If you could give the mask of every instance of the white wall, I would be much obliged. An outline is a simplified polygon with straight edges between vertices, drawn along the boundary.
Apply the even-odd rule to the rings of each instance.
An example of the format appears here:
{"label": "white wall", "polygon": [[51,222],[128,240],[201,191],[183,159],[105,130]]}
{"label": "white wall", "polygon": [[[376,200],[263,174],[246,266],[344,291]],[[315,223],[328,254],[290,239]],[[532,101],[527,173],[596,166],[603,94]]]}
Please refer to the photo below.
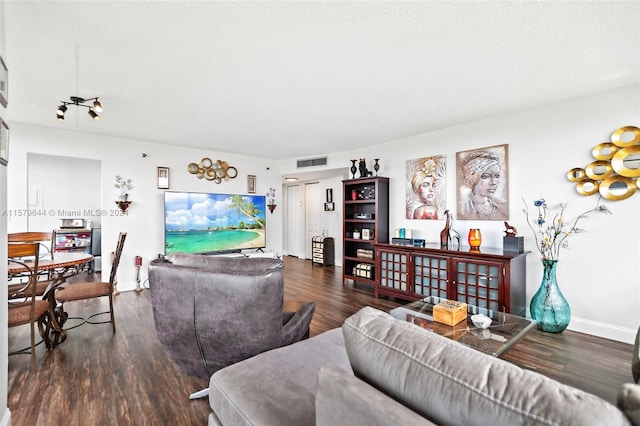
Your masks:
{"label": "white wall", "polygon": [[[103,205],[100,191],[95,190],[101,188],[101,162],[97,160],[30,153],[28,157],[28,176],[27,180],[28,194],[28,207],[31,212],[43,214],[35,214],[27,217],[27,226],[29,230],[48,231],[59,228],[59,218],[73,218],[84,217],[86,211],[99,211]],[[101,217],[91,214],[91,226],[97,228],[101,226]],[[49,214],[52,210],[55,214]]]}
{"label": "white wall", "polygon": [[[27,159],[29,153],[92,159],[101,161],[101,185],[94,190],[101,192],[102,207],[108,214],[102,217],[102,252],[114,251],[118,232],[123,231],[128,233],[118,273],[119,290],[129,290],[135,287],[135,255],[143,256],[142,280],[146,279],[147,264],[164,251],[164,233],[163,190],[157,189],[157,166],[170,167],[170,189],[179,191],[247,193],[247,174],[257,175],[257,194],[266,194],[270,187],[281,188],[281,177],[272,161],[252,157],[130,140],[106,137],[13,123],[11,129],[11,160],[8,170],[8,209],[27,209]],[[204,157],[225,161],[238,169],[238,177],[218,184],[188,173],[187,165],[192,162],[199,162]],[[267,214],[267,250],[282,252],[282,208]],[[132,179],[134,188],[130,192],[129,200],[133,202],[125,216],[120,215],[116,205],[115,174]],[[16,232],[29,229],[27,217],[10,217],[8,223],[8,232]],[[108,279],[109,268],[108,257],[103,256],[102,274],[104,279]],[[282,192],[276,190],[276,204],[281,204]],[[58,216],[56,210],[52,215]]]}
{"label": "white wall", "polygon": [[[7,308],[3,307],[0,311],[0,426],[11,425],[11,413],[7,406],[8,388],[8,317]],[[5,0],[0,0],[0,54],[9,68],[11,59],[6,57],[5,4]],[[4,212],[7,207],[7,167],[0,165],[0,212]],[[0,213],[0,259],[6,259],[7,253],[6,243],[7,239],[7,220],[6,215]],[[0,300],[4,301],[8,297],[6,284],[7,270],[7,265],[5,260],[0,263],[0,276],[3,282],[0,286]],[[0,116],[5,120],[9,120],[8,110],[0,105]]]}
{"label": "white wall", "polygon": [[[592,161],[591,151],[594,146],[609,139],[612,132],[622,126],[640,124],[640,86],[633,86],[601,94],[463,124],[373,146],[359,152],[330,153],[327,168],[349,167],[351,158],[367,158],[371,170],[374,158],[380,158],[380,175],[390,177],[390,228],[403,227],[412,229],[415,236],[438,243],[440,230],[444,227],[444,221],[405,220],[405,172],[406,160],[435,155],[445,155],[447,159],[447,207],[456,215],[455,152],[502,144],[509,144],[510,223],[525,237],[525,248],[530,251],[527,262],[527,296],[529,301],[540,284],[542,271],[540,259],[523,213],[523,197],[529,203],[543,195],[550,204],[568,202],[567,217],[571,218],[595,205],[598,196],[586,197],[578,195],[573,184],[566,179],[566,172],[573,167],[584,167]],[[640,191],[627,200],[605,203],[615,214],[611,216],[599,215],[590,217],[580,225],[589,232],[572,236],[570,240],[571,249],[562,252],[558,268],[558,282],[573,311],[569,329],[631,343],[640,324],[640,222]],[[501,247],[505,228],[502,221],[454,221],[453,227],[465,238],[469,228],[482,229],[484,247]],[[283,175],[295,173],[295,159],[287,159],[280,164]]]}

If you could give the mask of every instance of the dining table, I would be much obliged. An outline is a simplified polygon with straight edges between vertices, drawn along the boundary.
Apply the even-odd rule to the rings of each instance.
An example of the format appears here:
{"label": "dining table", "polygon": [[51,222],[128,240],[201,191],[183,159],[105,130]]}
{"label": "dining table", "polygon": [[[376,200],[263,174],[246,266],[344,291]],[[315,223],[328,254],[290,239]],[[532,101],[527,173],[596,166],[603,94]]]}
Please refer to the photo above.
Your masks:
{"label": "dining table", "polygon": [[[55,301],[55,290],[65,283],[68,278],[83,271],[86,264],[93,260],[93,255],[88,253],[74,252],[56,253],[52,256],[48,256],[38,260],[38,273],[44,272],[48,273],[49,282],[44,293],[43,292],[42,298],[49,301],[49,309],[51,324],[51,341],[55,347],[66,339],[66,333],[63,327],[64,322],[66,321],[67,315],[59,304]],[[20,277],[29,272],[28,267],[33,265],[33,261],[26,261],[25,266],[10,262],[7,269],[9,279]]]}

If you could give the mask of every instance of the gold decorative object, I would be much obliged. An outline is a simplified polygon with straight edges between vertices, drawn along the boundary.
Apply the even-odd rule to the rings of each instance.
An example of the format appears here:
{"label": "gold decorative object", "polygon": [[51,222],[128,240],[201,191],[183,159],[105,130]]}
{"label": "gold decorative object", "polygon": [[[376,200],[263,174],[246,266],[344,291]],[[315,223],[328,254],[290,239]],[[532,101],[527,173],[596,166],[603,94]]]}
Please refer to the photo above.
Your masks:
{"label": "gold decorative object", "polygon": [[624,126],[614,131],[611,136],[611,142],[600,143],[593,148],[592,155],[597,160],[582,168],[573,168],[567,172],[567,179],[576,183],[576,189],[579,194],[589,196],[599,192],[604,198],[615,201],[626,199],[633,195],[640,187],[640,128],[633,126]]}
{"label": "gold decorative object", "polygon": [[574,182],[578,182],[586,178],[586,173],[584,169],[582,168],[574,168],[567,172],[567,177],[569,180]]}
{"label": "gold decorative object", "polygon": [[[640,128],[633,126],[625,126],[613,132],[611,140],[616,146],[621,147],[627,147],[635,145],[640,142]],[[628,132],[632,133],[634,137],[627,141],[622,141],[622,135]]]}
{"label": "gold decorative object", "polygon": [[597,180],[603,180],[610,176],[613,172],[611,165],[608,161],[594,161],[588,165],[585,169],[586,174],[590,179]]}
{"label": "gold decorative object", "polygon": [[218,184],[223,180],[227,181],[236,177],[238,173],[236,168],[229,165],[227,161],[218,160],[214,163],[210,158],[205,157],[198,163],[189,163],[187,167],[187,171],[192,174],[195,174],[198,179],[205,179],[211,181],[213,181]]}
{"label": "gold decorative object", "polygon": [[[640,177],[640,145],[635,145],[624,148],[615,153],[611,161],[612,168],[620,175],[627,177]],[[628,167],[628,165],[634,165],[637,167]]]}
{"label": "gold decorative object", "polygon": [[606,143],[602,143],[593,148],[592,155],[598,160],[609,160],[613,157],[616,152],[618,148],[615,144],[607,142]]}
{"label": "gold decorative object", "polygon": [[614,175],[601,182],[599,190],[603,195],[606,198],[610,200],[617,201],[628,198],[636,192],[637,188],[636,182],[631,178],[622,176]]}

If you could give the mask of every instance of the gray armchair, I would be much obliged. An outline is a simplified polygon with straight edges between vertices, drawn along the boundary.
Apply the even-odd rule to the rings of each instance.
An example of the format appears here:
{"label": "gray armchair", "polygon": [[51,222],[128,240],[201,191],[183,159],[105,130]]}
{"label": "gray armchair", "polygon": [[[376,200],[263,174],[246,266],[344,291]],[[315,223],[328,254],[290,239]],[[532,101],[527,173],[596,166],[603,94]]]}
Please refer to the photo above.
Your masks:
{"label": "gray armchair", "polygon": [[282,260],[269,258],[234,258],[173,253],[166,260],[160,259],[153,260],[149,267],[149,282],[156,332],[162,345],[179,369],[189,375],[208,380],[214,372],[224,367],[269,350],[294,343],[308,336],[310,323],[315,309],[315,302],[307,302],[295,313],[283,312],[284,284],[284,266]]}

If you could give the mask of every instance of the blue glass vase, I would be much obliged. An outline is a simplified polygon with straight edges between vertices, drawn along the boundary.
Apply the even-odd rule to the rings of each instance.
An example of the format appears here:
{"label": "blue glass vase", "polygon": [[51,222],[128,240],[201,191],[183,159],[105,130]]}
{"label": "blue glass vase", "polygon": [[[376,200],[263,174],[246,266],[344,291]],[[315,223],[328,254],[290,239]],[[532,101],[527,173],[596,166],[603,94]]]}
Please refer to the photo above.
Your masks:
{"label": "blue glass vase", "polygon": [[537,321],[537,328],[546,332],[559,333],[566,329],[571,319],[571,312],[569,304],[562,294],[557,283],[556,274],[557,260],[550,260],[542,259],[544,269],[542,281],[540,287],[533,297],[530,303],[530,309],[531,317]]}

